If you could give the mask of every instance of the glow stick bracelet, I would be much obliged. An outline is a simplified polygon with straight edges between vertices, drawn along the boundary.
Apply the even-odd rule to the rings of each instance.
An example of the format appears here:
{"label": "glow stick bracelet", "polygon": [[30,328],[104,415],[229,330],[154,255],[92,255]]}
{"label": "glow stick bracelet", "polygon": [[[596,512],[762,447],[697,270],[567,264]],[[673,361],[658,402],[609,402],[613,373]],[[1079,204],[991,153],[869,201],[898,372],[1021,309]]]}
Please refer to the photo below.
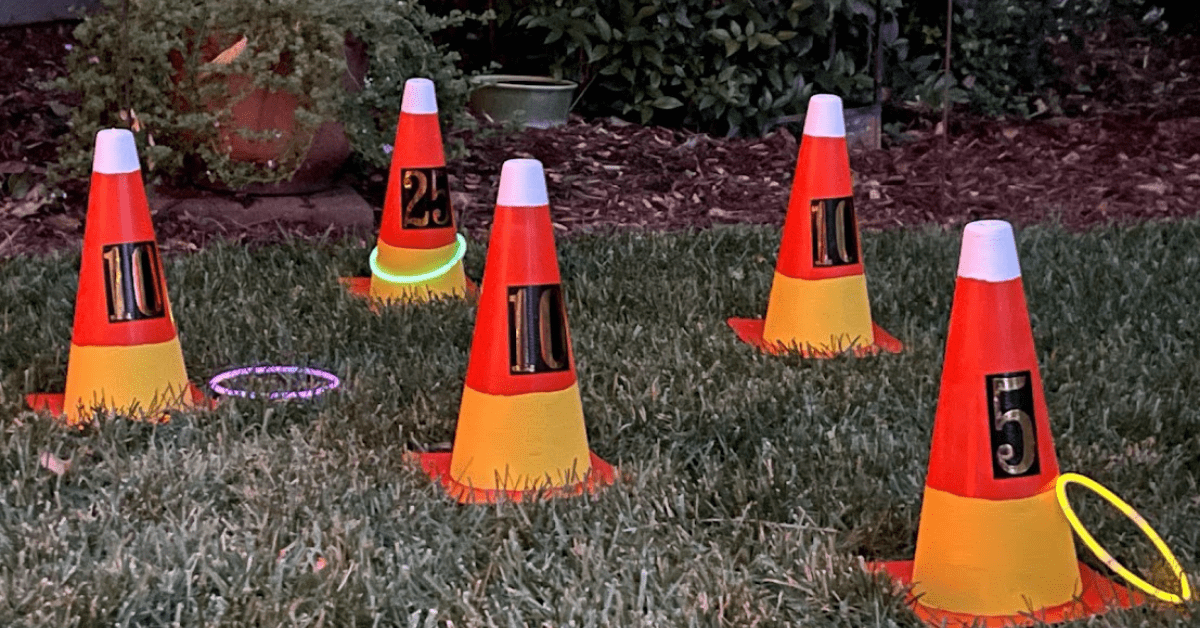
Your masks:
{"label": "glow stick bracelet", "polygon": [[[1087,547],[1107,566],[1131,584],[1142,591],[1158,599],[1169,603],[1180,604],[1191,598],[1190,587],[1186,575],[1173,553],[1158,534],[1138,512],[1108,489],[1088,477],[1074,473],[1064,473],[1057,478],[1055,490],[1058,500],[1072,527]],[[1147,537],[1166,560],[1174,575],[1180,581],[1180,594],[1176,595],[1153,586],[1122,565],[1098,543],[1095,539],[1083,526],[1080,520],[1070,505],[1066,495],[1066,486],[1071,483],[1076,483],[1091,490],[1114,506],[1135,524]]]}
{"label": "glow stick bracelet", "polygon": [[439,277],[450,271],[465,256],[466,244],[465,236],[458,234],[456,240],[457,246],[453,255],[450,260],[441,266],[425,273],[414,275],[400,275],[391,273],[384,270],[378,265],[378,247],[374,248],[371,253],[369,259],[371,271],[375,276],[392,283],[418,283]]}
{"label": "glow stick bracelet", "polygon": [[218,374],[210,379],[209,386],[213,391],[223,395],[238,396],[252,399],[258,397],[258,393],[246,390],[234,389],[223,386],[223,382],[233,378],[248,375],[276,374],[281,373],[306,375],[321,379],[326,382],[311,389],[276,391],[265,394],[267,399],[275,399],[310,398],[336,388],[340,385],[340,380],[333,374],[313,368],[294,366],[272,366],[268,365],[233,369]]}

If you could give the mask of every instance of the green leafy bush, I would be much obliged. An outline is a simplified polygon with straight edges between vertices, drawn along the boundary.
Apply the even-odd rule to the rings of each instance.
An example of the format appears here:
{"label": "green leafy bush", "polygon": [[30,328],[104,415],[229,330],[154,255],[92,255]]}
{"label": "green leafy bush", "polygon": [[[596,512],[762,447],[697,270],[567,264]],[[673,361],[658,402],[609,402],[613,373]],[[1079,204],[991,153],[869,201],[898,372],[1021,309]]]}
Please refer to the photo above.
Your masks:
{"label": "green leafy bush", "polygon": [[[1013,0],[958,0],[953,3],[952,68],[948,93],[952,102],[970,104],[972,108],[990,115],[1012,114],[1030,115],[1056,107],[1061,72],[1054,62],[1050,45],[1056,41],[1067,41],[1080,46],[1082,35],[1113,19],[1132,18],[1148,33],[1166,28],[1162,11],[1146,0],[1092,0],[1041,2],[1021,2]],[[940,109],[947,77],[943,74],[946,3],[910,1],[902,13],[902,36],[887,48],[889,72],[885,81],[901,100]]]}
{"label": "green leafy bush", "polygon": [[[457,65],[458,54],[432,42],[431,34],[481,16],[454,11],[445,16],[431,15],[420,3],[375,0],[104,0],[103,10],[88,16],[74,32],[80,43],[68,56],[69,74],[52,86],[80,94],[81,103],[72,113],[72,135],[63,145],[58,176],[81,176],[88,171],[94,134],[104,127],[132,128],[149,177],[173,179],[193,174],[197,162],[217,180],[235,188],[251,183],[271,183],[290,179],[308,149],[313,130],[326,121],[341,121],[356,155],[368,163],[386,167],[388,157],[382,147],[392,143],[405,79],[418,76],[431,78],[436,84],[444,126],[466,123],[463,110],[469,87]],[[234,102],[255,87],[296,96],[294,139],[279,160],[263,163],[230,159],[228,152],[231,109]],[[212,63],[215,56],[245,36],[248,45],[228,64]],[[365,52],[366,68],[358,77],[347,72],[347,50]],[[248,140],[271,140],[238,130],[234,132]],[[241,84],[227,80],[239,76],[253,77]]]}
{"label": "green leafy bush", "polygon": [[553,73],[578,79],[586,91],[583,103],[594,114],[629,116],[643,123],[684,125],[716,132],[755,132],[775,118],[801,112],[813,90],[840,94],[850,102],[871,102],[874,83],[868,69],[878,5],[890,11],[900,0],[869,2],[862,0],[733,0],[717,3],[707,0],[600,0],[596,2],[561,0],[533,0],[519,16],[519,25],[542,38]]}
{"label": "green leafy bush", "polygon": [[[1011,0],[955,0],[951,77],[943,75],[946,3],[894,0],[612,0],[497,0],[497,12],[518,35],[505,42],[541,59],[548,72],[578,80],[586,89],[579,104],[586,114],[623,116],[645,123],[688,126],[714,132],[755,132],[774,119],[802,112],[811,92],[840,94],[850,105],[872,101],[876,76],[897,100],[929,109],[939,109],[944,94],[987,114],[1031,114],[1054,105],[1061,75],[1051,55],[1051,43],[1068,40],[1078,43],[1080,36],[1117,17],[1142,24],[1147,33],[1165,28],[1163,13],[1151,0],[1093,0],[1038,2]],[[540,49],[519,40],[539,41]]]}

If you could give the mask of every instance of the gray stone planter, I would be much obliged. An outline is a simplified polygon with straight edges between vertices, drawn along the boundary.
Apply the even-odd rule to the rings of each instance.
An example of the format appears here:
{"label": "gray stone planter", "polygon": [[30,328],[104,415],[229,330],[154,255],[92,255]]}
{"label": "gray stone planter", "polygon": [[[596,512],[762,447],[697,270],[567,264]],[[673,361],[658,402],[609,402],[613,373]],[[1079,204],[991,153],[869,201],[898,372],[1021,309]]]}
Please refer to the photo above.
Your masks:
{"label": "gray stone planter", "polygon": [[571,81],[539,76],[511,75],[481,75],[471,78],[473,89],[470,98],[470,105],[476,112],[485,114],[496,121],[517,123],[526,127],[545,128],[565,123],[577,84]]}

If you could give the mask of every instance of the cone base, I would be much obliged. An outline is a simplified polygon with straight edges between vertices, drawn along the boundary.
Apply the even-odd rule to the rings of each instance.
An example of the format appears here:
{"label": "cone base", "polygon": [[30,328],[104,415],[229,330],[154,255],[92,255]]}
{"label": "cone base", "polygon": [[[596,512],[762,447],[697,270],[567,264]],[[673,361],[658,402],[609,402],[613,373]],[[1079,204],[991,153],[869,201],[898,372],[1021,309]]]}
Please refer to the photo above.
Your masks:
{"label": "cone base", "polygon": [[412,454],[427,475],[442,485],[449,495],[460,503],[497,503],[503,501],[520,502],[543,498],[555,498],[580,495],[584,493],[594,493],[606,486],[613,484],[616,478],[616,471],[614,467],[600,458],[593,452],[589,451],[590,469],[582,481],[564,486],[550,486],[529,490],[483,489],[466,485],[454,480],[450,472],[452,452],[429,452]]}
{"label": "cone base", "polygon": [[728,318],[727,322],[740,340],[755,347],[764,352],[774,355],[796,354],[806,358],[831,358],[848,354],[858,357],[865,357],[875,355],[881,352],[900,353],[903,349],[903,343],[873,322],[871,323],[874,337],[874,344],[856,347],[843,351],[822,350],[811,348],[790,347],[782,343],[773,343],[764,339],[763,334],[765,319]]}
{"label": "cone base", "polygon": [[929,486],[924,489],[914,560],[913,580],[917,582],[912,594],[919,595],[923,604],[944,610],[983,616],[1007,614],[1019,610],[1054,607],[1068,602],[1080,589],[1078,562],[1070,526],[1056,497],[1052,477],[1047,477],[1050,487],[1027,497],[1013,494],[994,499],[961,496]]}
{"label": "cone base", "polygon": [[[32,393],[25,396],[27,407],[36,412],[47,412],[68,426],[79,426],[80,422],[72,423],[66,420],[64,393]],[[218,403],[216,399],[205,396],[204,392],[194,384],[189,381],[186,406],[190,409],[214,409]],[[170,408],[147,416],[143,419],[152,423],[167,423],[170,418]]]}
{"label": "cone base", "polygon": [[[380,305],[387,305],[405,301],[396,299],[386,300],[371,296],[371,285],[372,277],[368,276],[356,277],[339,277],[339,281],[348,293],[356,297],[371,301],[373,307]],[[469,300],[477,300],[479,293],[479,286],[469,278],[465,278],[465,294],[455,294],[437,295],[455,298],[465,298]],[[424,302],[438,297],[426,294],[423,298],[413,298],[411,302]]]}
{"label": "cone base", "polygon": [[[1072,601],[1061,605],[1009,615],[983,616],[947,611],[923,605],[909,592],[906,602],[918,617],[930,626],[949,628],[964,627],[999,628],[1009,626],[1024,626],[1042,623],[1055,623],[1080,619],[1104,613],[1117,608],[1129,608],[1146,603],[1145,597],[1112,582],[1082,563],[1078,563],[1082,590]],[[867,564],[868,570],[875,573],[884,573],[895,582],[909,589],[913,585],[912,576],[914,560]]]}

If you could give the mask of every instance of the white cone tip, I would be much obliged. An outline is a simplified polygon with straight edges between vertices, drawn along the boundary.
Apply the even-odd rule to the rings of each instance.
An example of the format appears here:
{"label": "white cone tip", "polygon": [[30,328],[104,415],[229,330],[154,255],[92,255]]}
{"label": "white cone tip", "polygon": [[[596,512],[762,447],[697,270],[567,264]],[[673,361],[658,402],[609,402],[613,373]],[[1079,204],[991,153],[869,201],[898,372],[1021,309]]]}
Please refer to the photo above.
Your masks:
{"label": "white cone tip", "polygon": [[497,205],[509,207],[537,207],[549,205],[544,172],[542,163],[535,159],[512,159],[504,162],[500,178]]}
{"label": "white cone tip", "polygon": [[1000,220],[984,220],[970,223],[964,228],[958,276],[990,282],[1000,282],[1019,278],[1021,274],[1012,226],[1008,222]]}
{"label": "white cone tip", "polygon": [[808,105],[803,132],[806,136],[844,138],[846,134],[842,100],[839,96],[828,94],[818,94],[811,97]]}
{"label": "white cone tip", "polygon": [[438,114],[438,109],[434,84],[430,79],[422,78],[407,79],[402,99],[401,112],[412,114]]}
{"label": "white cone tip", "polygon": [[132,132],[126,129],[104,129],[97,133],[95,144],[93,164],[93,172],[104,174],[120,174],[136,172],[140,170],[140,166],[135,141]]}

